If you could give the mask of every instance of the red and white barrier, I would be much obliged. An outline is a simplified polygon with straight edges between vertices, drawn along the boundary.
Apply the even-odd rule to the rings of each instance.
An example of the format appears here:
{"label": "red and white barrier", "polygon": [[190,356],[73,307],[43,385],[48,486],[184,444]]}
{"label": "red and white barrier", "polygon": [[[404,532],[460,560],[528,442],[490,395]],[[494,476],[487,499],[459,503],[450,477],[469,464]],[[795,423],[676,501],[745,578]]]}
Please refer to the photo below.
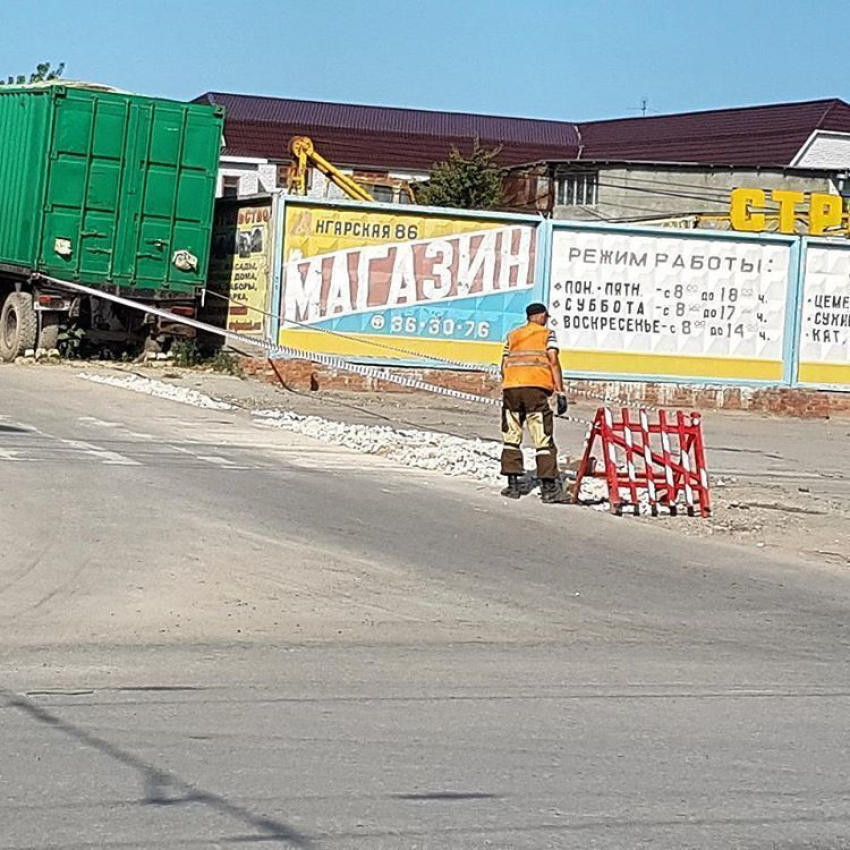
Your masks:
{"label": "red and white barrier", "polygon": [[[606,479],[611,511],[620,515],[627,506],[639,514],[642,503],[656,516],[660,507],[675,515],[682,500],[688,514],[692,516],[698,511],[703,518],[710,514],[710,492],[705,457],[701,415],[696,412],[687,415],[679,410],[671,422],[665,410],[658,411],[658,422],[650,423],[646,409],[640,409],[637,422],[633,422],[628,409],[622,408],[620,419],[616,421],[610,408],[599,408],[589,430],[584,453],[572,490],[573,500],[578,501],[583,479],[589,476]],[[599,472],[593,452],[598,439],[601,443],[600,450],[604,468]]]}

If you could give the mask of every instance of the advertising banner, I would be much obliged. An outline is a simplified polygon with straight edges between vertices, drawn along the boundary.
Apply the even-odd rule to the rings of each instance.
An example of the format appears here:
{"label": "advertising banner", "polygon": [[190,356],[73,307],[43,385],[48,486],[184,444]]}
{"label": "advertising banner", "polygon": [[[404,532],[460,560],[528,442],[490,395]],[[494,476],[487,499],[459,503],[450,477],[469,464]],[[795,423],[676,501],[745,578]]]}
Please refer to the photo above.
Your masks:
{"label": "advertising banner", "polygon": [[801,302],[802,313],[798,379],[800,383],[845,389],[850,389],[850,246],[809,244],[806,251],[805,271]]}
{"label": "advertising banner", "polygon": [[524,320],[524,308],[530,301],[542,299],[542,281],[536,284],[537,234],[535,225],[520,220],[434,215],[410,211],[295,204],[285,206],[282,288],[280,303],[280,343],[304,350],[387,361],[417,362],[430,356],[471,363],[498,363],[505,333]]}
{"label": "advertising banner", "polygon": [[271,204],[248,205],[219,200],[215,213],[209,274],[207,306],[205,313],[213,323],[224,326],[229,330],[252,336],[263,336],[270,288],[270,263],[272,235],[271,220]]}
{"label": "advertising banner", "polygon": [[558,336],[565,370],[571,374],[612,375],[638,379],[655,377],[779,381],[783,378],[783,352],[787,295],[791,271],[790,246],[783,242],[632,233],[621,230],[556,229],[553,238],[549,298],[552,325]]}

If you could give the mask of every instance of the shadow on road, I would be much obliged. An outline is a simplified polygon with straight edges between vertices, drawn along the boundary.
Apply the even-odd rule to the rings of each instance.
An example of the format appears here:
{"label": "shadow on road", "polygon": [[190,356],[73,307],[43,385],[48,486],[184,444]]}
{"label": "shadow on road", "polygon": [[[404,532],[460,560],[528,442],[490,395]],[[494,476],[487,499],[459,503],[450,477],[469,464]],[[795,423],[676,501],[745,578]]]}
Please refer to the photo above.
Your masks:
{"label": "shadow on road", "polygon": [[143,805],[160,806],[173,806],[195,803],[204,804],[260,832],[260,836],[241,839],[247,841],[279,841],[301,850],[311,847],[309,839],[283,822],[257,815],[217,794],[194,787],[174,774],[157,768],[131,753],[68,722],[39,706],[26,697],[6,691],[0,691],[7,701],[9,707],[17,709],[39,723],[45,724],[135,770],[140,774],[143,781],[144,793]]}

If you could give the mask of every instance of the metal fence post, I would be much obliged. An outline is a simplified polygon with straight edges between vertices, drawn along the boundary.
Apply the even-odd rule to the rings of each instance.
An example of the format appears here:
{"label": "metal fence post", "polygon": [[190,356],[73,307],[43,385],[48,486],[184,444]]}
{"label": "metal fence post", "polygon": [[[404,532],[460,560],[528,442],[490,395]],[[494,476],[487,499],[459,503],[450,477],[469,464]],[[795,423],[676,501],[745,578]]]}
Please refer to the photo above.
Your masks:
{"label": "metal fence post", "polygon": [[286,195],[282,191],[275,200],[275,208],[273,209],[274,239],[271,262],[272,266],[272,285],[271,314],[269,322],[270,337],[276,346],[280,344],[280,335],[283,277],[283,265],[285,254],[285,247]]}
{"label": "metal fence post", "polygon": [[541,294],[541,301],[548,306],[549,302],[552,252],[553,248],[553,229],[552,219],[544,218],[538,227],[537,236],[540,249],[535,276],[535,284],[539,286],[539,290]]}
{"label": "metal fence post", "polygon": [[784,330],[783,361],[783,383],[789,386],[796,386],[798,382],[802,326],[802,316],[805,281],[805,263],[808,238],[802,236],[797,238],[792,246]]}

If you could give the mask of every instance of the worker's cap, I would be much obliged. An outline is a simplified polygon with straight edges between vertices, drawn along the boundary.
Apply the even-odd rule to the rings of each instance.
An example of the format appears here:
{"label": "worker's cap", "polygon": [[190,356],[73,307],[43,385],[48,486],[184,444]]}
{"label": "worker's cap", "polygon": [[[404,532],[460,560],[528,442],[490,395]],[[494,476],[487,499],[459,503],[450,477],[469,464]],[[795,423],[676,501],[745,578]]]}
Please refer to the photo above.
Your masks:
{"label": "worker's cap", "polygon": [[547,314],[548,310],[545,304],[538,302],[529,304],[526,308],[526,316],[529,318],[536,315]]}

